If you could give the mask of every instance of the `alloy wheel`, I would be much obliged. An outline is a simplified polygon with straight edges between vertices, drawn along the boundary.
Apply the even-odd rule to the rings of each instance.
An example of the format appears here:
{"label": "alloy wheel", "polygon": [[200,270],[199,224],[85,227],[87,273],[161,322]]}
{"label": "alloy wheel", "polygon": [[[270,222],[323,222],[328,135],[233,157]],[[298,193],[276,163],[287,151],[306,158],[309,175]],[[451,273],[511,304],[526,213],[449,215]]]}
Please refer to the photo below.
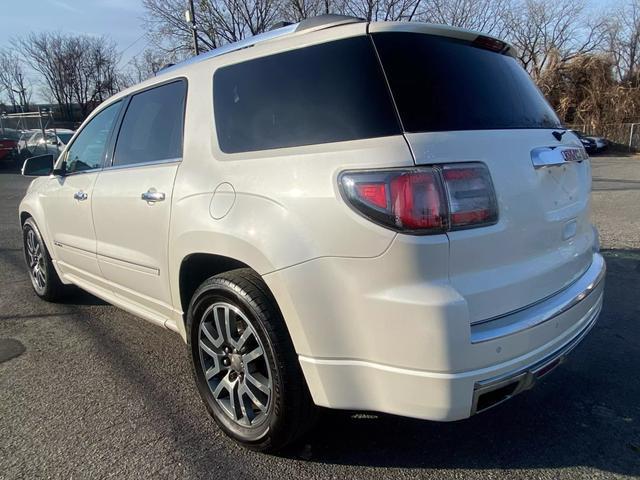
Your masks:
{"label": "alloy wheel", "polygon": [[260,424],[266,419],[272,393],[272,384],[269,363],[263,344],[250,320],[237,307],[225,302],[218,302],[208,307],[203,314],[199,327],[198,340],[201,367],[207,384],[217,404],[230,419],[243,427],[253,427]]}
{"label": "alloy wheel", "polygon": [[31,280],[37,290],[42,291],[46,288],[46,268],[45,263],[44,250],[40,241],[37,237],[33,229],[28,229],[25,243],[28,267]]}

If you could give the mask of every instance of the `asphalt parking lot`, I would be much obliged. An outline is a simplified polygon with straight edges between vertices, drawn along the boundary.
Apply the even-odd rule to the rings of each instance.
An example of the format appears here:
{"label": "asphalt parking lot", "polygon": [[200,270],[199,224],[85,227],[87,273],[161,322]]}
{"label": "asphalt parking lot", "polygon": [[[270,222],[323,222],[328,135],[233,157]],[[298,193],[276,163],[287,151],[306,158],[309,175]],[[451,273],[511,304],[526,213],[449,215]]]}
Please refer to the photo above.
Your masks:
{"label": "asphalt parking lot", "polygon": [[465,421],[442,424],[385,416],[334,413],[324,416],[319,428],[301,445],[280,458],[245,451],[224,437],[208,417],[193,383],[186,349],[177,335],[150,325],[79,290],[63,304],[48,304],[38,299],[31,289],[23,263],[17,206],[29,181],[11,172],[0,171],[0,339],[17,339],[26,349],[21,355],[0,364],[0,478],[293,478],[632,478],[640,476],[640,157],[594,157],[593,217],[600,230],[608,268],[605,304],[599,323],[567,362],[534,389],[495,409]]}

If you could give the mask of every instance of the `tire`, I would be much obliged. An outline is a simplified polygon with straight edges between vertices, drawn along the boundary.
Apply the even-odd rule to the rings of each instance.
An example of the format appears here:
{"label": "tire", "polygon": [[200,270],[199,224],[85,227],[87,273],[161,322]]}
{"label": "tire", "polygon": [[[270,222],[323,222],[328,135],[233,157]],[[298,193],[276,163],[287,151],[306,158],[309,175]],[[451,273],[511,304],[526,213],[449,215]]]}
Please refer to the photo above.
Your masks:
{"label": "tire", "polygon": [[41,298],[50,302],[54,302],[61,299],[66,292],[65,286],[61,281],[52,262],[50,255],[35,222],[32,218],[28,218],[23,225],[23,245],[25,260],[27,266],[30,279],[35,292]]}
{"label": "tire", "polygon": [[197,289],[190,302],[187,317],[187,324],[193,371],[197,387],[209,413],[224,432],[240,444],[253,450],[264,452],[276,452],[296,441],[314,425],[316,413],[285,323],[272,295],[258,274],[250,269],[246,268],[231,271],[209,278]]}

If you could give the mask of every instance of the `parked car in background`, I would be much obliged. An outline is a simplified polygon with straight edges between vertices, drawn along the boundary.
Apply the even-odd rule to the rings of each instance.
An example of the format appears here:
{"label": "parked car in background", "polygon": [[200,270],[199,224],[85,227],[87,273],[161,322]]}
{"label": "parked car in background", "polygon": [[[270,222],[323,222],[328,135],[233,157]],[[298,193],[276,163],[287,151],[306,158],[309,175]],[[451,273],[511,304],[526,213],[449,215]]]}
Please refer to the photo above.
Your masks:
{"label": "parked car in background", "polygon": [[18,159],[17,148],[18,141],[20,137],[20,130],[9,128],[0,129],[0,166],[5,167],[14,167],[16,164]]}
{"label": "parked car in background", "polygon": [[578,130],[569,130],[577,136],[587,152],[590,153],[598,153],[603,151],[608,148],[609,142],[603,137],[587,136],[582,132]]}
{"label": "parked car in background", "polygon": [[61,152],[72,137],[75,132],[73,130],[63,129],[50,130],[46,130],[44,136],[40,130],[34,132],[30,138],[26,141],[26,150],[27,156],[32,156],[46,154],[53,154],[55,158]]}
{"label": "parked car in background", "polygon": [[25,159],[29,156],[27,146],[28,141],[33,135],[40,130],[34,129],[28,129],[26,130],[22,130],[19,137],[17,145],[17,152],[20,159]]}
{"label": "parked car in background", "polygon": [[[376,411],[435,421],[457,421],[485,411],[528,389],[560,364],[593,327],[602,307],[605,265],[589,215],[592,164],[580,141],[565,128],[506,43],[477,33],[441,25],[401,22],[368,22],[352,17],[329,15],[309,19],[194,57],[112,97],[92,113],[55,163],[51,155],[26,159],[22,174],[36,176],[19,207],[26,264],[35,293],[48,302],[60,297],[66,284],[74,284],[153,323],[179,333],[190,351],[195,382],[207,409],[224,432],[253,450],[274,451],[299,438],[313,423],[316,405],[336,409]],[[576,378],[576,390],[590,379]]]}
{"label": "parked car in background", "polygon": [[8,135],[0,135],[0,166],[5,167],[14,167],[17,161],[18,156],[17,153],[17,146],[18,140]]}
{"label": "parked car in background", "polygon": [[607,149],[609,145],[609,141],[603,137],[595,136],[588,136],[587,138],[593,141],[594,141],[596,148],[596,153],[598,153],[602,152]]}

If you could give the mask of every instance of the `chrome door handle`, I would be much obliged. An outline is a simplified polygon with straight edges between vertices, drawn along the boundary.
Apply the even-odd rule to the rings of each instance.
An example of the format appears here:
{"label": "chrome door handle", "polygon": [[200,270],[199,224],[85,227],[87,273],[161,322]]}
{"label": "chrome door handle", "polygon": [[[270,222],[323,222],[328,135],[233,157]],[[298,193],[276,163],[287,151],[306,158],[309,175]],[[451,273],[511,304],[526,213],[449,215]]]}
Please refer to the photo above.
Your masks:
{"label": "chrome door handle", "polygon": [[148,190],[148,191],[141,194],[141,199],[148,202],[153,202],[164,201],[165,199],[165,193],[161,192],[158,192],[154,190]]}
{"label": "chrome door handle", "polygon": [[82,201],[87,200],[88,196],[89,195],[85,192],[81,191],[75,192],[74,195],[74,199],[77,200]]}

